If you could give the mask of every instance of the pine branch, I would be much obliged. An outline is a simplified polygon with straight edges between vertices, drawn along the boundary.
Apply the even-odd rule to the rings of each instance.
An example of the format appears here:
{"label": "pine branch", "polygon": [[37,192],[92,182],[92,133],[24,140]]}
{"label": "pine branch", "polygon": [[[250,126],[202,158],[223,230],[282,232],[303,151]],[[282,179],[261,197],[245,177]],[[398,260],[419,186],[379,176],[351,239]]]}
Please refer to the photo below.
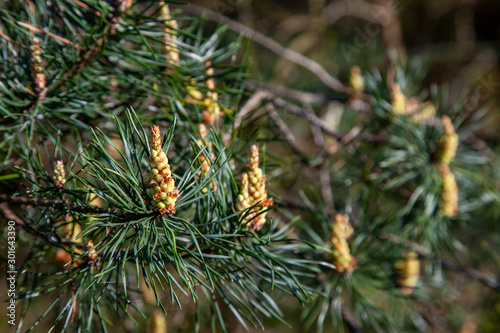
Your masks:
{"label": "pine branch", "polygon": [[347,306],[342,302],[341,311],[342,315],[342,319],[348,328],[351,333],[361,333],[363,332],[356,321],[355,317],[354,316]]}
{"label": "pine branch", "polygon": [[278,127],[290,146],[293,152],[300,156],[304,156],[305,155],[297,144],[296,139],[294,135],[287,125],[275,110],[272,103],[267,103],[265,108],[268,115],[274,122]]}
{"label": "pine branch", "polygon": [[0,202],[0,211],[8,221],[14,221],[18,227],[22,228],[22,229],[36,237],[40,237],[41,235],[46,239],[53,244],[61,244],[69,246],[75,245],[82,249],[85,248],[85,243],[80,243],[74,242],[70,240],[62,239],[59,237],[57,235],[45,232],[41,232],[36,230],[30,226],[29,226],[11,210],[7,202]]}
{"label": "pine branch", "polygon": [[245,36],[251,39],[257,43],[267,48],[279,56],[284,58],[306,69],[315,75],[319,80],[332,89],[337,92],[349,94],[352,92],[352,88],[344,85],[337,79],[332,76],[317,62],[281,45],[272,39],[259,32],[228,18],[217,12],[208,9],[193,5],[179,7],[187,13],[199,16],[205,16],[209,19],[227,26],[232,30]]}
{"label": "pine branch", "polygon": [[30,30],[41,34],[45,34],[63,43],[74,47],[79,50],[83,50],[83,48],[79,45],[72,42],[67,39],[52,33],[36,27],[28,23],[19,21],[20,22],[16,22],[21,26]]}
{"label": "pine branch", "polygon": [[343,135],[332,129],[331,129],[329,125],[318,117],[313,113],[308,112],[302,108],[289,103],[280,98],[275,98],[270,101],[275,105],[275,106],[282,109],[287,112],[300,116],[304,118],[311,123],[320,128],[327,134],[338,140],[340,142],[346,141],[345,144],[347,144],[356,141],[360,141],[380,144],[384,144],[386,141],[384,138],[376,136],[368,135],[358,135],[354,138],[350,138],[353,136],[349,135],[348,140],[345,140]]}
{"label": "pine branch", "polygon": [[303,105],[310,105],[321,104],[334,101],[346,102],[346,100],[335,96],[319,92],[310,92],[294,89],[288,87],[264,82],[262,83],[249,80],[246,84],[246,91],[250,92],[253,94],[260,90],[267,91],[271,93],[275,96],[280,96],[280,97],[296,101]]}
{"label": "pine branch", "polygon": [[[66,202],[50,200],[51,199],[44,199],[28,197],[15,196],[11,196],[4,194],[0,194],[0,202],[4,202],[19,205],[40,206],[45,207],[49,206],[59,210],[69,210],[77,213],[81,213],[86,214],[86,213],[101,214],[110,214],[114,215],[119,214],[115,210],[111,209],[104,209],[99,207],[91,206],[83,206],[71,204],[66,203]],[[130,215],[128,212],[126,215]]]}
{"label": "pine branch", "polygon": [[[343,145],[347,145],[353,142],[359,141],[380,144],[386,144],[386,139],[380,136],[360,134],[361,131],[359,127],[355,127],[345,135],[343,135],[332,129],[331,129],[329,125],[314,114],[314,112],[308,112],[308,110],[287,102],[281,98],[277,97],[270,91],[260,89],[248,99],[235,118],[234,130],[238,129],[241,125],[245,116],[251,111],[258,107],[262,103],[266,101],[272,103],[275,107],[283,110],[289,113],[297,115],[304,118],[313,125],[320,128],[327,134],[338,140]],[[229,134],[225,136],[225,143],[232,137]]]}

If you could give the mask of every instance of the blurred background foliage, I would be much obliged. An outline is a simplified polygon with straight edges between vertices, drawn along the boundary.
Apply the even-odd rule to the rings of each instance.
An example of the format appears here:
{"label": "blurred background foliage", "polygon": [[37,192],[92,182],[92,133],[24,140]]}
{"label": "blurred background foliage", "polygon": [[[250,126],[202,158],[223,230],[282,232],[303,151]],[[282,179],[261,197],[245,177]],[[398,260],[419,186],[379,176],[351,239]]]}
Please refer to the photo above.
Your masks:
{"label": "blurred background foliage", "polygon": [[[358,65],[364,74],[378,68],[384,74],[388,67],[388,49],[396,49],[414,59],[420,59],[412,72],[422,77],[410,88],[418,95],[423,87],[444,86],[448,90],[448,106],[459,100],[465,101],[471,117],[485,105],[488,119],[465,140],[471,147],[488,150],[489,166],[482,169],[493,188],[499,188],[500,180],[500,23],[500,2],[488,0],[413,0],[337,1],[319,0],[295,1],[252,0],[197,0],[190,3],[218,12],[273,39],[282,45],[317,61],[330,73],[348,82],[351,65]],[[498,294],[458,273],[449,272],[448,277],[452,284],[445,290],[438,289],[427,297],[434,300],[428,303],[418,302],[417,308],[434,324],[429,330],[437,332],[496,332],[500,326],[500,315]],[[308,92],[325,94],[332,100],[315,109],[327,121],[339,121],[329,111],[335,108],[338,96],[308,71],[290,62],[257,43],[249,41],[247,47],[251,61],[250,72],[255,80]],[[472,266],[498,275],[499,258],[495,253],[500,251],[500,204],[493,200],[478,211],[471,211],[467,224],[452,227],[454,236],[470,249],[465,260]],[[296,141],[303,151],[315,151],[309,127],[305,122],[294,121],[294,117],[285,115],[288,125],[302,140]],[[277,194],[293,193],[293,189],[302,188],[303,184],[316,179],[305,169],[302,174],[304,182],[291,187],[285,174],[280,176],[286,187],[277,180],[272,181]],[[395,15],[381,14],[365,4],[387,7]],[[434,266],[428,263],[425,271],[429,274],[425,279],[432,284]],[[282,156],[284,147],[277,143],[268,147]],[[345,189],[338,185],[333,191],[335,196],[342,197]],[[343,173],[331,175],[342,183],[349,174]],[[214,23],[209,20],[207,26],[216,27]],[[297,315],[297,319],[302,310],[296,309]]]}

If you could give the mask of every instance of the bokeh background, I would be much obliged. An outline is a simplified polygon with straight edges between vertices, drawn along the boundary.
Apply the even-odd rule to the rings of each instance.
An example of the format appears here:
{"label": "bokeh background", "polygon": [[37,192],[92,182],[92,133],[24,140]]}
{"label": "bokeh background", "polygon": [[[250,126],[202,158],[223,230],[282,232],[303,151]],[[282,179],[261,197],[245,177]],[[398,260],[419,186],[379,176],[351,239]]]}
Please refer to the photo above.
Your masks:
{"label": "bokeh background", "polygon": [[[450,104],[463,98],[467,109],[473,113],[485,107],[489,110],[487,120],[483,127],[476,132],[477,146],[486,145],[494,156],[493,161],[498,161],[500,134],[500,1],[490,0],[377,0],[373,1],[311,0],[302,1],[256,0],[193,0],[190,5],[210,9],[261,33],[288,48],[317,61],[330,73],[347,84],[351,66],[358,65],[364,73],[378,68],[383,74],[389,67],[388,58],[402,56],[421,59],[424,88],[438,86],[449,90]],[[500,328],[500,297],[491,290],[458,274],[450,273],[453,287],[462,294],[437,295],[435,303],[417,305],[420,312],[432,323],[432,332],[498,332]],[[301,91],[332,95],[332,91],[306,70],[288,61],[252,40],[244,44],[250,64],[250,72],[256,82],[265,82],[274,86],[283,86]],[[498,224],[500,213],[499,208],[489,205],[483,218],[488,220],[478,224],[477,234],[458,234],[459,239],[476,251],[475,257],[468,258],[476,267],[487,271],[491,268],[481,262],[481,255],[489,250],[483,241],[487,230],[493,231],[493,238],[500,231]],[[294,327],[301,327],[292,320],[300,316],[301,308],[296,304],[285,310]],[[271,326],[269,332],[283,331],[283,326]],[[291,124],[295,133],[300,132],[301,124]],[[218,25],[207,19],[207,27],[214,28]],[[236,325],[234,332],[245,331]],[[190,12],[189,6],[177,6]],[[236,38],[237,34],[229,34],[228,38]],[[305,132],[308,126],[303,124]],[[311,142],[309,149],[314,149]],[[303,145],[309,144],[304,140]]]}
{"label": "bokeh background", "polygon": [[[245,0],[195,0],[188,3],[218,12],[273,39],[281,44],[318,62],[329,72],[347,82],[351,65],[359,65],[365,72],[375,68],[384,68],[388,49],[398,50],[410,57],[423,57],[428,67],[424,84],[449,84],[450,100],[457,99],[468,90],[473,95],[475,89],[490,78],[493,83],[488,91],[480,89],[480,101],[474,107],[478,108],[486,102],[498,105],[500,82],[500,2],[492,0],[410,0],[342,1],[314,0],[300,1]],[[330,93],[329,89],[306,71],[251,41],[248,45],[251,64],[251,73],[266,82],[312,92]],[[482,134],[498,143],[498,121],[485,128]]]}

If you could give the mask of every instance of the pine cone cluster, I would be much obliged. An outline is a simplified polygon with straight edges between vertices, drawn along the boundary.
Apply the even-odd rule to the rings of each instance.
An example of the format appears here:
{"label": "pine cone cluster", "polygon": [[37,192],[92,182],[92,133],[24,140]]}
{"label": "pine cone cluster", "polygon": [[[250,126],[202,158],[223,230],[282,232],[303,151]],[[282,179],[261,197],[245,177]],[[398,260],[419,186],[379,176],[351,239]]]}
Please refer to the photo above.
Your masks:
{"label": "pine cone cluster", "polygon": [[356,265],[356,260],[352,257],[347,240],[353,235],[354,231],[349,221],[349,217],[344,214],[336,214],[332,228],[331,237],[332,249],[330,255],[332,264],[336,265],[336,269],[339,274],[350,273],[353,271]]}
{"label": "pine cone cluster", "polygon": [[244,214],[243,224],[247,229],[256,231],[260,230],[266,221],[266,212],[263,211],[268,207],[273,204],[273,198],[267,199],[266,183],[266,177],[259,166],[259,161],[260,159],[258,146],[252,144],[251,149],[251,156],[247,164],[248,173],[243,173],[242,177],[240,194],[238,196],[237,208],[239,212],[255,206],[250,212]]}
{"label": "pine cone cluster", "polygon": [[168,159],[165,153],[162,149],[162,141],[159,126],[154,126],[151,130],[152,138],[151,157],[150,161],[151,175],[150,189],[153,198],[152,205],[158,209],[161,214],[175,214],[175,203],[179,195],[179,192],[175,185],[175,180],[172,176]]}

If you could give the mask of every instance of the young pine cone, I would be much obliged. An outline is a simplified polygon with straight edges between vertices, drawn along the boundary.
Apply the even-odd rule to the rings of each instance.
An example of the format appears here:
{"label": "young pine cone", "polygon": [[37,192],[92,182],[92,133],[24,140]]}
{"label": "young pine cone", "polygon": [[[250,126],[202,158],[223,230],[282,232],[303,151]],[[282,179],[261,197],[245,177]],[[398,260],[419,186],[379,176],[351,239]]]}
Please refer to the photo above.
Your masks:
{"label": "young pine cone", "polygon": [[458,145],[458,136],[456,133],[453,125],[450,118],[446,115],[441,117],[441,119],[444,129],[444,133],[442,137],[439,145],[438,158],[438,162],[445,164],[449,164],[454,160],[456,153]]}
{"label": "young pine cone", "polygon": [[256,205],[250,212],[246,213],[242,224],[248,229],[256,231],[260,230],[266,221],[266,212],[263,212],[266,208],[273,204],[273,198],[267,199],[267,192],[265,188],[266,176],[262,174],[262,170],[259,166],[259,151],[257,145],[251,145],[251,156],[247,165],[249,172],[243,174],[242,178],[240,194],[238,195],[237,210],[242,211]]}
{"label": "young pine cone", "polygon": [[151,181],[149,187],[153,198],[152,205],[159,210],[161,214],[173,214],[176,212],[175,207],[175,203],[179,195],[178,190],[175,185],[175,180],[172,176],[168,159],[165,153],[162,149],[162,142],[159,127],[155,126],[151,128],[152,138],[151,157],[150,161],[151,175],[150,174]]}
{"label": "young pine cone", "polygon": [[46,89],[46,76],[43,67],[42,50],[40,46],[40,42],[38,38],[34,37],[31,41],[31,54],[30,63],[31,73],[35,91],[39,99],[41,100],[45,98]]}
{"label": "young pine cone", "polygon": [[439,171],[441,176],[441,192],[440,196],[442,201],[442,205],[440,213],[442,216],[451,217],[455,216],[457,212],[458,206],[458,188],[454,174],[450,170],[449,166],[445,164],[441,164],[439,167]]}
{"label": "young pine cone", "polygon": [[60,188],[64,187],[64,186],[66,182],[66,174],[63,163],[60,159],[56,162],[56,166],[54,170],[54,174],[53,178],[54,180],[55,186]]}
{"label": "young pine cone", "polygon": [[401,288],[401,292],[405,295],[410,295],[413,291],[418,282],[419,278],[420,270],[420,262],[416,253],[415,252],[411,252],[403,259],[398,260],[395,265],[396,271],[396,275],[395,282],[397,286]]}
{"label": "young pine cone", "polygon": [[350,249],[347,240],[353,235],[354,231],[349,222],[349,216],[342,214],[336,214],[332,227],[331,238],[332,248],[331,253],[327,254],[328,257],[332,257],[330,261],[336,266],[337,273],[341,274],[348,273],[352,273],[356,265],[356,261],[350,253]]}

